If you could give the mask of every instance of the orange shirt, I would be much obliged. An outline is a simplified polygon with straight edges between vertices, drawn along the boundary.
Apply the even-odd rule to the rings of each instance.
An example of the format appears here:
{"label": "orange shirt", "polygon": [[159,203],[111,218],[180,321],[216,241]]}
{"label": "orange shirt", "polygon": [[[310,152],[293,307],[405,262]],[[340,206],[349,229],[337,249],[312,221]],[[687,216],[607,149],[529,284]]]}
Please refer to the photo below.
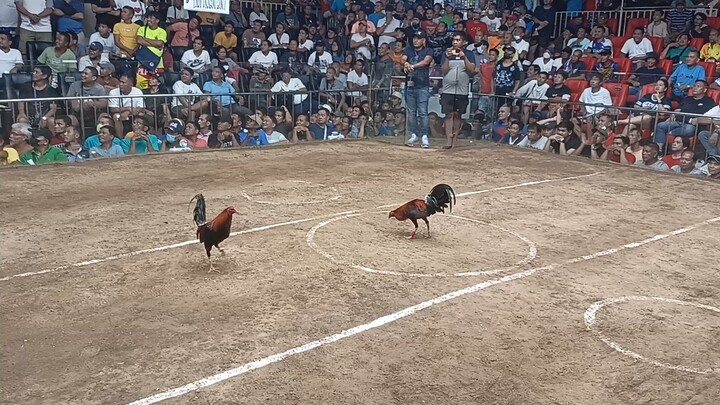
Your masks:
{"label": "orange shirt", "polygon": [[232,34],[228,37],[224,31],[216,34],[214,41],[214,46],[222,46],[228,49],[232,49],[237,48],[238,44],[238,39],[236,35]]}

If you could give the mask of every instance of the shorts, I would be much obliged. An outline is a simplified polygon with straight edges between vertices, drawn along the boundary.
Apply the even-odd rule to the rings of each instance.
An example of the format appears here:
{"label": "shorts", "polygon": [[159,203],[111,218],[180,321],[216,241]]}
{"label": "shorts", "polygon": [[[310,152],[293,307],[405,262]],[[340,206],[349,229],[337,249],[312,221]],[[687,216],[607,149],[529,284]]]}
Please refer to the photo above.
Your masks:
{"label": "shorts", "polygon": [[442,114],[458,113],[462,115],[466,112],[469,101],[469,95],[441,94],[441,98],[440,101],[442,109]]}

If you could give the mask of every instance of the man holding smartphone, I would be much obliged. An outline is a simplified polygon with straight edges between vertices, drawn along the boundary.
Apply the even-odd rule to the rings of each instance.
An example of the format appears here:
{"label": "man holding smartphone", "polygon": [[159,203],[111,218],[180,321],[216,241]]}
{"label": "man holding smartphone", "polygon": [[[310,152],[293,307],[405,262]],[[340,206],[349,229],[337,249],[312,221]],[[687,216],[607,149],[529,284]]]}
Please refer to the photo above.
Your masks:
{"label": "man holding smartphone", "polygon": [[441,94],[441,101],[442,111],[445,116],[445,133],[447,140],[446,150],[452,148],[455,140],[462,127],[462,115],[466,112],[469,101],[469,91],[470,75],[475,69],[475,59],[473,53],[466,49],[467,39],[465,32],[460,31],[454,34],[452,40],[452,47],[448,48],[443,56],[441,67],[443,78]]}

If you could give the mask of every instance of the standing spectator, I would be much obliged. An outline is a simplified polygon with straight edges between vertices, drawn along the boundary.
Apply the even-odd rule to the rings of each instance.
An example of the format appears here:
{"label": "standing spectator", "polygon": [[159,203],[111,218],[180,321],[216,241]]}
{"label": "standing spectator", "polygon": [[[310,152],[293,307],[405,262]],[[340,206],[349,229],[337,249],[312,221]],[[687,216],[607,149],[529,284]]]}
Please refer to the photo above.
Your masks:
{"label": "standing spectator", "polygon": [[[115,24],[119,22],[121,11],[119,7],[116,7],[114,0],[92,0],[88,2],[91,4],[91,11],[95,14],[96,22],[96,30],[99,30],[100,25],[104,25],[111,32]],[[92,37],[88,42],[93,42]]]}
{"label": "standing spectator", "polygon": [[668,23],[663,19],[664,15],[663,11],[658,9],[653,12],[652,18],[648,25],[646,26],[645,30],[648,36],[653,37],[661,37],[667,41],[670,36],[670,31]]}
{"label": "standing spectator", "polygon": [[83,31],[84,5],[81,0],[55,0],[53,13],[59,17],[57,21],[57,30],[60,32],[72,32],[78,34],[78,42],[81,44],[86,44],[86,38]]}
{"label": "standing spectator", "polygon": [[[140,62],[137,69],[137,87],[146,90],[150,76],[157,75],[164,70],[163,51],[168,38],[166,30],[159,26],[160,20],[157,12],[149,12],[147,19],[147,24],[139,29],[137,33],[137,44],[140,45],[139,53],[135,57]],[[157,59],[154,58],[150,55],[145,55],[140,51],[147,48]],[[145,58],[148,58],[146,63]]]}
{"label": "standing spectator", "polygon": [[77,56],[68,48],[70,39],[69,34],[61,32],[56,33],[55,46],[46,48],[40,55],[38,58],[39,63],[49,66],[54,74],[68,72],[77,70]]}
{"label": "standing spectator", "polygon": [[88,51],[88,55],[81,57],[78,62],[78,71],[82,71],[87,67],[91,67],[97,70],[99,74],[100,68],[100,64],[103,62],[109,62],[109,58],[105,57],[104,48],[103,44],[99,42],[94,42],[89,45]]}
{"label": "standing spectator", "polygon": [[12,37],[6,32],[0,32],[0,79],[5,74],[18,72],[23,66],[23,61],[21,52],[19,50],[11,48]]}
{"label": "standing spectator", "polygon": [[109,60],[110,55],[116,55],[118,52],[110,26],[103,22],[99,22],[97,25],[97,32],[91,34],[89,39],[89,43],[92,44],[96,42],[102,44],[102,54],[104,59]]}
{"label": "standing spectator", "polygon": [[61,149],[50,145],[51,132],[46,128],[40,128],[32,132],[32,143],[34,143],[33,149],[20,155],[19,159],[21,164],[26,165],[36,165],[52,163],[63,162],[68,160],[65,154]]}
{"label": "standing spectator", "polygon": [[145,2],[141,0],[115,0],[115,3],[118,9],[122,9],[128,6],[132,11],[131,22],[141,24],[143,22],[147,8]]}
{"label": "standing spectator", "polygon": [[[657,124],[654,135],[655,141],[662,151],[668,134],[678,137],[693,137],[696,133],[696,125],[704,120],[703,118],[693,118],[681,117],[680,121],[673,115],[667,120]],[[701,115],[705,114],[716,105],[712,98],[708,97],[706,94],[708,86],[704,80],[697,80],[693,87],[693,95],[683,98],[680,104],[680,112]]]}
{"label": "standing spectator", "polygon": [[658,159],[659,151],[658,145],[654,143],[651,143],[643,146],[642,156],[642,160],[636,161],[635,165],[637,166],[650,168],[651,169],[661,171],[668,171],[669,167],[662,161]]}
{"label": "standing spectator", "polygon": [[[68,89],[66,96],[70,98],[83,96],[84,97],[102,97],[106,95],[104,88],[97,83],[98,70],[91,66],[86,66],[81,73],[81,80],[73,82]],[[70,101],[72,111],[76,113],[81,117],[91,117],[94,124],[95,118],[99,113],[98,110],[105,110],[109,101],[105,98],[91,99],[82,99],[84,100],[75,99]]]}
{"label": "standing spectator", "polygon": [[15,4],[17,12],[20,14],[20,22],[19,31],[20,41],[19,45],[21,53],[26,56],[27,42],[34,41],[39,41],[52,42],[52,29],[50,16],[53,12],[52,3],[50,0],[16,0]]}
{"label": "standing spectator", "polygon": [[173,0],[173,4],[168,8],[166,18],[166,23],[173,24],[179,22],[188,22],[189,18],[189,14],[187,10],[183,8],[184,2],[183,0]]}
{"label": "standing spectator", "polygon": [[137,33],[140,27],[139,25],[133,22],[134,11],[132,7],[126,6],[121,9],[121,21],[114,26],[113,30],[113,34],[116,47],[119,49],[120,54],[119,56],[124,59],[133,57],[138,48],[137,37]]}
{"label": "standing spectator", "polygon": [[423,30],[419,30],[413,34],[412,45],[405,48],[403,59],[404,62],[403,69],[407,76],[406,101],[407,113],[409,116],[410,130],[410,137],[407,144],[411,145],[417,142],[419,133],[422,147],[429,148],[429,140],[428,136],[429,132],[428,112],[429,92],[429,68],[434,59],[433,50],[427,47],[427,35]]}
{"label": "standing spectator", "polygon": [[718,43],[719,37],[718,30],[713,28],[709,32],[709,42],[705,43],[700,50],[700,59],[704,61],[712,62],[716,62],[720,61],[720,43]]}
{"label": "standing spectator", "polygon": [[[17,103],[18,111],[17,119],[25,118],[32,126],[47,127],[54,128],[54,118],[57,111],[57,105],[52,101],[35,101],[24,103]],[[51,87],[49,81],[52,73],[50,67],[46,66],[36,66],[32,72],[32,82],[20,88],[20,98],[30,99],[61,98],[57,89]]]}
{"label": "standing spectator", "polygon": [[445,148],[452,148],[455,139],[463,126],[462,115],[466,112],[469,102],[469,94],[470,74],[475,71],[475,63],[473,54],[464,48],[468,45],[465,32],[457,31],[452,38],[453,47],[447,50],[443,57],[441,68],[443,76],[441,95],[442,111],[445,115],[445,134],[447,141]]}
{"label": "standing spectator", "polygon": [[[8,34],[11,39],[18,37],[18,28],[19,14],[14,0],[2,0],[0,3],[0,8],[3,10],[0,14],[0,33]],[[17,42],[13,42],[13,46],[17,46]]]}
{"label": "standing spectator", "polygon": [[543,4],[536,7],[533,13],[532,18],[536,26],[536,33],[540,41],[539,46],[544,49],[548,44],[550,39],[554,34],[556,15],[557,11],[553,5],[553,0],[543,0]]}
{"label": "standing spectator", "polygon": [[192,49],[185,51],[182,56],[180,62],[186,67],[190,68],[196,74],[204,72],[211,68],[211,62],[209,54],[204,48],[203,41],[199,38],[194,38]]}
{"label": "standing spectator", "polygon": [[503,60],[496,63],[492,80],[491,91],[495,95],[500,97],[499,106],[504,104],[508,101],[507,97],[514,95],[520,86],[520,69],[517,63],[513,61],[515,54],[515,49],[512,47],[504,47]]}
{"label": "standing spectator", "polygon": [[698,64],[699,54],[697,51],[691,51],[685,59],[685,63],[680,65],[674,70],[669,79],[669,82],[672,87],[672,100],[679,100],[688,94],[688,90],[695,85],[698,80],[705,80],[706,74],[704,67]]}
{"label": "standing spectator", "polygon": [[693,18],[693,12],[686,9],[685,1],[681,0],[676,2],[675,9],[669,10],[667,13],[667,19],[670,23],[671,32],[675,34],[680,33],[686,32],[689,28],[690,23]]}
{"label": "standing spectator", "polygon": [[200,20],[196,15],[186,22],[182,21],[171,24],[167,27],[167,31],[174,34],[170,43],[171,47],[179,46],[180,47],[191,47],[194,40],[201,37],[199,29],[200,24]]}
{"label": "standing spectator", "polygon": [[612,99],[609,91],[602,86],[603,79],[599,73],[592,73],[589,82],[590,87],[584,90],[581,95],[579,101],[584,104],[581,107],[586,117],[596,117],[606,111],[606,108],[613,105]]}
{"label": "standing spectator", "polygon": [[134,77],[130,72],[122,74],[119,80],[119,87],[110,91],[107,95],[115,98],[108,98],[108,107],[113,116],[115,121],[126,121],[132,116],[140,116],[145,114],[145,106],[143,94],[141,90],[134,86]]}
{"label": "standing spectator", "polygon": [[630,58],[635,66],[636,67],[642,67],[646,55],[653,52],[652,44],[649,39],[644,37],[644,33],[642,28],[635,28],[633,31],[633,37],[626,41],[620,51],[624,56]]}

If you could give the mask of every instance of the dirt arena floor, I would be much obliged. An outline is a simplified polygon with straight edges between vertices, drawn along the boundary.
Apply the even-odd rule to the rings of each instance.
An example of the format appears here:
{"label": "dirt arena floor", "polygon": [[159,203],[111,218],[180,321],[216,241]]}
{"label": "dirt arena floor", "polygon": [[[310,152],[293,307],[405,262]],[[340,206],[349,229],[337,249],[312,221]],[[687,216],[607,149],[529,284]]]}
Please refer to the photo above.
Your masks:
{"label": "dirt arena floor", "polygon": [[[0,170],[0,259],[0,402],[7,404],[181,404],[717,404],[720,396],[720,185],[708,181],[488,145],[445,151],[403,147],[374,142],[345,143],[140,157],[82,164]],[[242,232],[224,242],[226,256],[213,256],[220,274],[209,274],[203,247],[196,243],[188,202],[197,192],[204,192],[211,217],[229,204],[239,209],[232,230]],[[423,195],[438,182],[451,184],[459,195],[453,214],[432,216],[432,238],[404,239],[413,226],[386,218],[389,207]]]}

